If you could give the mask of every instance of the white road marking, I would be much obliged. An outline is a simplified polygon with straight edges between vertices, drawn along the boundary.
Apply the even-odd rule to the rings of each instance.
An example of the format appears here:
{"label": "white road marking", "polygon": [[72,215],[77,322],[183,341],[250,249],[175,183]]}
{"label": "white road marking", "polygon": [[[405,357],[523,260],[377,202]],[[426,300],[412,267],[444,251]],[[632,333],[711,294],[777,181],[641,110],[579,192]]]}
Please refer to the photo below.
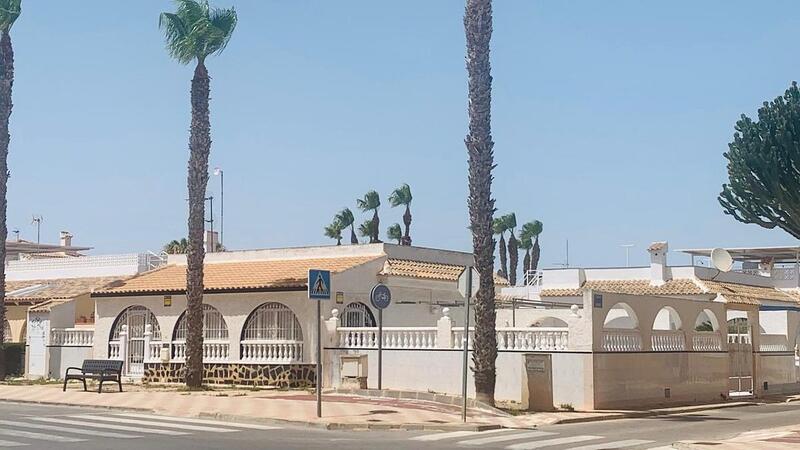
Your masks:
{"label": "white road marking", "polygon": [[[596,444],[577,447],[574,447],[569,450],[596,450],[617,449],[639,445],[643,445],[648,444],[655,441],[649,440],[638,440],[634,439],[632,440],[626,440],[611,442],[600,444]],[[671,446],[669,447],[659,447],[662,449],[669,449],[674,450]]]}
{"label": "white road marking", "polygon": [[651,448],[646,450],[675,450],[675,447],[673,447],[670,445],[666,446],[655,447]]}
{"label": "white road marking", "polygon": [[98,437],[117,438],[121,438],[125,439],[142,437],[138,436],[118,433],[105,432],[93,430],[80,429],[35,423],[16,421],[0,420],[0,425],[7,425],[25,428],[31,428],[39,430],[56,431],[84,435],[89,435]]}
{"label": "white road marking", "polygon": [[487,444],[507,441],[537,437],[542,437],[555,434],[551,432],[537,431],[531,431],[529,432],[519,433],[488,437],[471,439],[458,442],[459,445],[464,445],[471,446]]}
{"label": "white road marking", "polygon": [[204,419],[194,418],[178,417],[164,416],[136,413],[120,413],[113,416],[117,416],[155,420],[165,420],[173,422],[180,422],[196,424],[215,425],[226,427],[260,430],[269,430],[282,429],[282,427],[276,426],[261,425],[246,423],[238,423]]}
{"label": "white road marking", "polygon": [[491,433],[504,432],[511,431],[507,429],[494,429],[496,430],[478,431],[459,431],[443,433],[438,433],[426,435],[418,436],[409,439],[411,440],[422,441],[436,441],[453,438],[457,438],[469,436],[489,434]]}
{"label": "white road marking", "polygon": [[22,437],[30,439],[67,443],[82,442],[86,441],[86,439],[76,438],[54,435],[15,430],[0,428],[0,434],[16,437]]}
{"label": "white road marking", "polygon": [[70,425],[74,425],[86,427],[99,428],[140,433],[167,435],[177,436],[182,435],[187,435],[188,433],[170,430],[164,430],[148,428],[126,426],[120,425],[101,423],[90,422],[83,420],[77,420],[63,419],[51,417],[29,417],[30,420]]}
{"label": "white road marking", "polygon": [[523,450],[534,449],[564,444],[568,444],[599,439],[603,438],[599,436],[595,436],[579,435],[580,436],[575,436],[551,439],[547,440],[529,442],[511,445],[505,448],[516,450]]}
{"label": "white road marking", "polygon": [[29,444],[17,442],[12,441],[0,440],[0,447],[10,447],[25,446],[29,445]]}
{"label": "white road marking", "polygon": [[80,415],[68,416],[71,417],[78,418],[87,420],[120,423],[134,425],[139,425],[163,428],[175,428],[183,430],[194,431],[212,432],[221,433],[234,432],[239,431],[234,429],[192,425],[172,423],[168,423],[163,421],[156,421],[132,419],[117,417],[111,417],[87,414]]}

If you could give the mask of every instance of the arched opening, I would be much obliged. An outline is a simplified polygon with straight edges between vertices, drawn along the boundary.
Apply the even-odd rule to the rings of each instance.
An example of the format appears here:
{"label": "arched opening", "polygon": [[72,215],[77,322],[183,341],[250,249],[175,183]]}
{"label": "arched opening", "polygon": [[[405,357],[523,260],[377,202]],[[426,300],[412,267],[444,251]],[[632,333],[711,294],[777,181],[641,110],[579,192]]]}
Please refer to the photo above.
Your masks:
{"label": "arched opening", "polygon": [[[215,308],[208,304],[203,304],[203,361],[223,361],[228,359],[229,355],[229,336],[227,324],[222,314]],[[178,361],[185,360],[186,354],[186,340],[188,329],[187,313],[185,310],[180,317],[173,332],[172,347],[172,359]]]}
{"label": "arched opening", "polygon": [[568,323],[561,319],[553,317],[545,317],[536,319],[531,323],[530,327],[543,327],[548,328],[553,327],[557,328],[564,327],[568,327]]}
{"label": "arched opening", "polygon": [[694,327],[694,331],[699,332],[715,332],[719,331],[719,323],[715,313],[708,309],[703,309],[698,315],[696,319]]}
{"label": "arched opening", "polygon": [[342,315],[342,327],[376,327],[376,321],[374,316],[368,306],[360,302],[350,302],[344,309]]}
{"label": "arched opening", "polygon": [[269,302],[261,305],[254,310],[247,319],[241,335],[241,359],[245,361],[271,362],[280,363],[302,361],[303,334],[301,326],[295,314],[290,308],[283,304],[275,302]]}
{"label": "arched opening", "polygon": [[675,309],[669,306],[664,306],[656,315],[652,328],[653,330],[662,331],[676,331],[682,329],[682,323],[679,315]]}
{"label": "arched opening", "polygon": [[632,308],[627,304],[623,302],[619,302],[609,309],[604,321],[604,328],[617,329],[638,329],[638,319]]}
{"label": "arched opening", "polygon": [[27,321],[24,321],[21,328],[20,342],[23,343],[27,343]]}
{"label": "arched opening", "polygon": [[109,359],[121,359],[121,335],[124,329],[127,333],[125,344],[126,348],[128,368],[128,375],[143,375],[145,350],[145,333],[149,328],[151,341],[161,341],[161,330],[155,315],[146,307],[139,305],[134,305],[123,310],[117,317],[112,327],[109,343]]}

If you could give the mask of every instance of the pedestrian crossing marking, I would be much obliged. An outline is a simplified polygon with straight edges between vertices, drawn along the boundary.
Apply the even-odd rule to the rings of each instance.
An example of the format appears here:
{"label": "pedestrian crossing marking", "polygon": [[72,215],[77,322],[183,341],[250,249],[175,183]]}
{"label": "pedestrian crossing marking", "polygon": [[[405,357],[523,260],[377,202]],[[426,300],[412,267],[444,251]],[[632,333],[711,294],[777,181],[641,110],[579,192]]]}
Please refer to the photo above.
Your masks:
{"label": "pedestrian crossing marking", "polygon": [[479,434],[483,435],[488,434],[500,432],[506,432],[510,430],[504,429],[495,429],[497,430],[477,431],[457,431],[453,432],[439,433],[417,436],[410,438],[410,440],[421,441],[437,441],[446,439],[463,437],[476,435]]}
{"label": "pedestrian crossing marking", "polygon": [[0,440],[0,447],[12,447],[25,446],[29,445],[29,444],[17,442],[12,441]]}
{"label": "pedestrian crossing marking", "polygon": [[[631,440],[626,440],[611,442],[600,444],[595,444],[571,448],[570,450],[596,450],[617,449],[647,444],[655,442],[651,440],[639,440],[633,439]],[[674,450],[672,447],[661,447],[661,449],[666,449],[666,448]]]}
{"label": "pedestrian crossing marking", "polygon": [[0,428],[0,434],[15,437],[20,437],[37,440],[42,440],[54,442],[68,443],[83,442],[87,439],[69,437],[54,435],[31,432],[19,430],[13,430]]}
{"label": "pedestrian crossing marking", "polygon": [[530,431],[530,432],[507,434],[498,436],[484,437],[483,438],[479,437],[475,439],[466,440],[458,442],[459,445],[463,445],[472,446],[509,441],[514,440],[531,438],[536,437],[542,437],[555,434],[556,433],[541,431]]}
{"label": "pedestrian crossing marking", "polygon": [[88,422],[84,420],[76,420],[47,417],[29,417],[29,419],[37,421],[70,425],[75,425],[83,427],[102,428],[111,430],[126,431],[140,433],[167,435],[175,436],[186,435],[190,433],[171,430],[156,429],[148,428],[136,427],[104,423]]}
{"label": "pedestrian crossing marking", "polygon": [[602,436],[596,436],[580,435],[578,436],[564,437],[545,440],[521,443],[508,446],[507,449],[516,450],[525,450],[542,448],[551,446],[581,442],[592,440],[602,439]]}
{"label": "pedestrian crossing marking", "polygon": [[17,421],[5,420],[0,420],[0,425],[4,425],[15,426],[25,428],[31,428],[40,430],[55,431],[84,435],[89,435],[99,437],[126,439],[142,437],[140,436],[118,433],[106,432],[95,430],[89,430],[72,428],[59,426]]}
{"label": "pedestrian crossing marking", "polygon": [[238,430],[227,428],[222,428],[206,426],[193,425],[174,423],[168,423],[163,421],[156,421],[133,419],[85,414],[80,415],[74,415],[69,417],[107,422],[131,424],[132,425],[140,425],[164,428],[177,428],[183,430],[222,433],[235,432]]}
{"label": "pedestrian crossing marking", "polygon": [[136,413],[120,413],[113,416],[136,418],[136,419],[167,420],[173,422],[183,422],[192,424],[211,425],[216,425],[224,427],[230,427],[246,429],[263,430],[272,430],[281,429],[281,427],[276,426],[262,425],[246,423],[237,423],[214,420],[202,419],[197,418],[177,417],[162,416],[150,414]]}

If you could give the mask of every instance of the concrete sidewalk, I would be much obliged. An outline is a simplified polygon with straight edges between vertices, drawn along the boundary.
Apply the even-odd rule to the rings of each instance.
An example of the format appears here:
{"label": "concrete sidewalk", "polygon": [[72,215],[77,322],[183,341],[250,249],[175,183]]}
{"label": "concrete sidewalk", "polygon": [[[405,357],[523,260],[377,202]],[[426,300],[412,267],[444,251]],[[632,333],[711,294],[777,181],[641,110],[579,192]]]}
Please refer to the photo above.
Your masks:
{"label": "concrete sidewalk", "polygon": [[680,449],[693,450],[773,450],[796,449],[800,448],[800,424],[793,426],[759,430],[752,431],[743,433],[731,439],[719,441],[683,441],[673,444],[673,447]]}
{"label": "concrete sidewalk", "polygon": [[378,398],[339,394],[326,394],[323,398],[323,418],[316,418],[316,397],[308,391],[255,390],[243,388],[218,388],[214,390],[189,392],[174,386],[164,387],[125,385],[125,393],[113,392],[111,385],[102,395],[96,392],[85,392],[75,383],[63,393],[59,384],[40,385],[0,385],[0,400],[21,402],[140,410],[165,415],[193,417],[213,417],[226,420],[261,422],[285,422],[325,428],[374,429],[480,430],[503,427],[510,428],[535,428],[542,425],[676,414],[752,404],[744,402],[638,411],[557,412],[525,414],[509,416],[481,409],[469,409],[467,424],[461,421],[461,410],[458,406],[427,401],[392,398]]}

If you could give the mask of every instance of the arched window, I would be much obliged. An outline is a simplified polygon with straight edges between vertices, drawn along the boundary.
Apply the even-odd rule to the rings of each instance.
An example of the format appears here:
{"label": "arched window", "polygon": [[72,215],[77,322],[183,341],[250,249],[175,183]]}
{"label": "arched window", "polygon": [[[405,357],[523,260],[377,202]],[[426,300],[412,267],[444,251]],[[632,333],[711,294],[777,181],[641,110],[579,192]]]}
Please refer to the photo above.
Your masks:
{"label": "arched window", "polygon": [[707,309],[703,309],[698,315],[695,322],[694,330],[697,332],[715,332],[719,330],[719,323],[715,314],[711,311]]}
{"label": "arched window", "polygon": [[7,343],[13,342],[13,338],[11,329],[10,324],[8,320],[5,320],[3,326],[4,324],[4,342]]}
{"label": "arched window", "polygon": [[272,302],[262,304],[251,313],[246,322],[242,334],[242,341],[248,341],[269,340],[303,342],[303,336],[301,327],[295,315],[290,308],[280,303]]}
{"label": "arched window", "polygon": [[[215,308],[208,304],[203,304],[203,336],[204,340],[228,340],[228,329],[225,321],[221,313]],[[182,342],[186,340],[187,330],[187,315],[185,311],[179,319],[175,328],[173,336],[173,341]]]}
{"label": "arched window", "polygon": [[157,341],[161,341],[161,331],[157,320],[154,314],[147,307],[136,305],[127,308],[121,312],[115,321],[111,334],[111,341],[119,341],[119,335],[123,325],[127,325],[128,334],[128,338],[143,338],[146,327],[146,325],[151,325],[151,339]]}
{"label": "arched window", "polygon": [[568,327],[568,323],[561,319],[553,317],[545,317],[539,318],[534,320],[530,326],[533,327],[545,327],[547,328],[554,327],[558,328],[563,327]]}
{"label": "arched window", "polygon": [[366,304],[359,302],[351,302],[344,308],[342,316],[342,327],[376,327],[376,322],[374,316]]}
{"label": "arched window", "polygon": [[614,305],[608,312],[604,321],[604,328],[621,329],[638,329],[638,320],[634,311],[628,304],[621,302]]}
{"label": "arched window", "polygon": [[680,317],[676,310],[668,306],[664,306],[657,314],[653,323],[652,330],[661,331],[676,331],[681,329],[682,325]]}

